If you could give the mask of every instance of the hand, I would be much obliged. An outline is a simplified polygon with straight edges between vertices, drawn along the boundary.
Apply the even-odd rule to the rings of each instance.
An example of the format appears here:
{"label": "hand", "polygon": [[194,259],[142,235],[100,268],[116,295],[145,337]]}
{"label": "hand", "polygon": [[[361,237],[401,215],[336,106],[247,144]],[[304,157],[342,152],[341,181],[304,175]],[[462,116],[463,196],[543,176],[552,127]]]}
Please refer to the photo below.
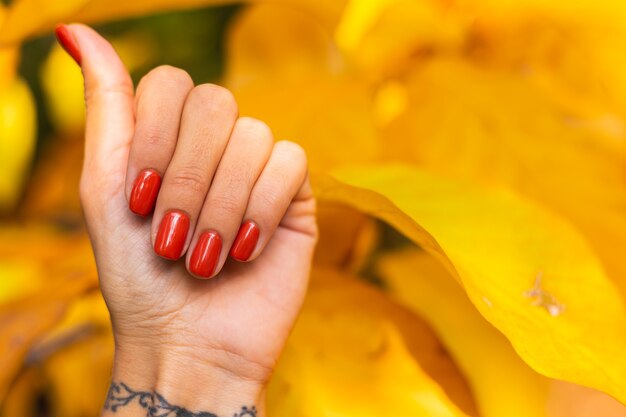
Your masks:
{"label": "hand", "polygon": [[[161,398],[170,406],[231,416],[246,406],[256,405],[256,413],[262,413],[264,388],[302,304],[317,236],[314,199],[307,177],[306,158],[301,146],[285,141],[275,143],[269,127],[255,119],[239,117],[236,103],[230,91],[212,84],[195,86],[185,71],[165,66],[154,69],[140,81],[135,95],[130,76],[110,44],[93,30],[80,24],[58,27],[57,38],[83,68],[87,114],[85,154],[80,190],[85,216],[96,259],[101,286],[112,320],[116,344],[112,391],[105,412],[145,415],[139,400],[143,398],[155,407]],[[128,391],[139,392],[127,406],[111,409],[118,399],[132,396]]]}

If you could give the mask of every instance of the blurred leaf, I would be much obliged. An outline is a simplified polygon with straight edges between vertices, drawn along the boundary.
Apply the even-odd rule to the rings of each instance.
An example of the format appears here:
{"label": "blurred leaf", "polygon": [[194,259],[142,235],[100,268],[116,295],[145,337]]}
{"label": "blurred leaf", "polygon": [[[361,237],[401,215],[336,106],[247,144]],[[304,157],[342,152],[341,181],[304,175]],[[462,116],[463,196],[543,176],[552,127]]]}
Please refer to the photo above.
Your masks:
{"label": "blurred leaf", "polygon": [[51,416],[68,417],[95,416],[99,413],[109,385],[114,349],[113,337],[107,309],[100,291],[94,291],[75,301],[69,308],[64,318],[35,347],[31,356],[39,362],[44,372],[43,376],[49,388]]}
{"label": "blurred leaf", "polygon": [[82,225],[83,221],[80,200],[78,192],[83,154],[83,144],[82,135],[59,138],[45,146],[39,161],[33,172],[25,194],[24,200],[20,207],[23,215],[35,219],[48,219],[61,220],[71,225]]}
{"label": "blurred leaf", "polygon": [[21,373],[14,381],[6,398],[3,402],[0,402],[0,417],[12,417],[16,416],[23,417],[33,417],[37,415],[38,410],[40,395],[43,390],[43,383],[40,372],[36,369],[30,368]]}
{"label": "blurred leaf", "polygon": [[[0,30],[0,44],[9,44],[18,42],[33,35],[51,31],[54,26],[60,22],[75,22],[94,23],[161,12],[195,8],[205,6],[239,3],[242,1],[230,0],[144,0],[122,1],[96,0],[67,0],[56,2],[51,2],[47,0],[14,0],[8,9],[8,13]],[[324,24],[331,27],[335,25],[344,8],[346,0],[281,0],[280,2],[309,12]],[[264,0],[252,0],[261,4]]]}
{"label": "blurred leaf", "polygon": [[26,170],[30,163],[35,144],[36,117],[34,100],[28,87],[21,79],[17,78],[7,82],[0,79],[0,212],[5,212],[13,208],[21,194],[23,181],[26,174]]}
{"label": "blurred leaf", "polygon": [[610,0],[601,1],[591,0],[575,0],[571,1],[559,0],[548,2],[541,0],[465,0],[459,3],[465,12],[474,16],[479,16],[486,20],[512,18],[516,16],[533,16],[537,18],[545,15],[558,17],[563,21],[607,21],[616,21],[626,14],[626,4],[620,1]]}
{"label": "blurred leaf", "polygon": [[45,98],[47,102],[46,108],[48,112],[56,130],[63,134],[75,135],[80,134],[81,138],[84,126],[84,111],[83,80],[80,68],[59,45],[55,44],[49,54],[40,70],[40,77],[43,88],[46,94]]}
{"label": "blurred leaf", "polygon": [[[17,69],[17,63],[19,55],[19,51],[18,48],[12,47],[5,47],[0,49],[0,87],[4,88],[5,86],[14,81],[16,77]],[[2,10],[0,7],[0,22],[2,18]]]}
{"label": "blurred leaf", "polygon": [[356,415],[363,416],[397,415],[466,416],[458,407],[475,416],[472,399],[464,382],[430,330],[420,319],[396,304],[379,291],[351,277],[329,269],[316,269],[313,274],[311,286],[302,312],[279,364],[269,390],[269,414],[280,416]]}
{"label": "blurred leaf", "polygon": [[[296,8],[274,3],[254,5],[241,11],[231,24],[226,41],[227,57],[224,79],[226,83],[233,88],[238,89],[252,83],[258,83],[270,80],[279,88],[281,81],[299,81],[311,78],[315,75],[325,78],[330,72],[337,74],[343,67],[342,57],[334,43],[330,33],[312,16]],[[272,30],[267,30],[268,22],[272,22]]]}
{"label": "blurred leaf", "polygon": [[551,10],[553,5],[547,2],[530,6],[521,2],[503,7],[493,6],[489,10],[479,6],[480,20],[469,30],[466,51],[469,58],[489,67],[507,71],[531,83],[543,83],[543,88],[578,100],[581,105],[587,106],[597,102],[618,108],[623,117],[626,107],[626,77],[620,69],[625,63],[625,58],[621,52],[626,46],[626,29],[623,24],[626,14],[623,2],[615,1],[586,2],[575,2],[557,2],[557,10]]}
{"label": "blurred leaf", "polygon": [[109,386],[113,356],[113,343],[112,332],[105,333],[99,332],[77,342],[70,344],[49,357],[44,364],[45,379],[50,389],[50,400],[51,416],[68,417],[99,416]]}
{"label": "blurred leaf", "polygon": [[[347,161],[365,162],[373,160],[379,151],[380,144],[375,134],[371,106],[371,94],[356,74],[340,74],[341,63],[333,51],[331,39],[321,32],[314,19],[287,7],[268,4],[251,8],[245,11],[231,30],[228,46],[228,56],[234,59],[226,68],[227,85],[232,88],[238,101],[241,114],[258,118],[268,123],[273,128],[275,139],[286,139],[298,142],[306,149],[311,170],[324,170]],[[295,39],[299,42],[283,42],[278,39]],[[272,31],[267,30],[267,21],[272,21]]]}
{"label": "blurred leaf", "polygon": [[624,306],[617,290],[604,274],[597,259],[585,242],[567,223],[537,206],[503,190],[482,190],[465,183],[448,181],[405,166],[368,166],[338,171],[334,174],[336,179],[321,176],[316,179],[317,196],[322,200],[337,201],[352,205],[386,221],[409,237],[442,262],[464,286],[469,298],[483,316],[505,334],[521,357],[534,369],[544,375],[600,389],[622,400],[626,400],[623,380],[626,370],[621,351],[626,344],[626,327]]}
{"label": "blurred leaf", "polygon": [[462,50],[468,24],[449,2],[440,0],[351,0],[335,32],[335,40],[349,61],[373,81],[378,81],[384,77],[404,72],[408,64],[418,57],[427,57],[431,54]]}
{"label": "blurred leaf", "polygon": [[88,280],[72,279],[62,283],[57,282],[55,288],[47,288],[43,291],[24,300],[13,302],[0,306],[0,370],[0,404],[5,396],[9,386],[22,367],[32,345],[36,342],[58,322],[60,321],[72,299],[92,288],[93,284]]}
{"label": "blurred leaf", "polygon": [[100,409],[108,388],[113,356],[113,341],[107,309],[99,291],[92,291],[73,302],[67,307],[63,318],[31,347],[24,365],[24,370],[14,382],[4,404],[2,416],[35,416],[36,398],[45,400],[40,411],[52,416],[95,416],[100,414]]}
{"label": "blurred leaf", "polygon": [[30,224],[20,227],[0,227],[0,341],[0,404],[6,393],[9,386],[24,364],[31,348],[61,320],[74,299],[83,294],[97,287],[97,278],[90,245],[85,234],[62,234],[52,228],[41,225]]}
{"label": "blurred leaf", "polygon": [[317,220],[319,231],[319,241],[315,251],[314,264],[318,266],[333,266],[344,270],[357,271],[363,267],[377,242],[378,234],[378,227],[371,218],[352,208],[344,205],[328,203],[317,205]]}

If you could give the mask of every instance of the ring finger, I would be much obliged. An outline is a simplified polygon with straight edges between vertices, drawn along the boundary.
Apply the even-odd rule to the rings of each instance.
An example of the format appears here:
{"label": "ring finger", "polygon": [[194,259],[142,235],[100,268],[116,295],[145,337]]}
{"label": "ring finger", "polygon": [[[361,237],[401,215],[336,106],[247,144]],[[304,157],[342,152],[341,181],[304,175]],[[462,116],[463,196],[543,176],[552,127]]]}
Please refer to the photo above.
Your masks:
{"label": "ring finger", "polygon": [[264,123],[251,118],[243,117],[237,121],[227,147],[218,167],[200,215],[188,258],[188,271],[198,277],[208,278],[218,273],[227,258],[228,251],[221,248],[230,248],[239,228],[248,203],[250,193],[257,179],[261,173],[271,153],[273,142],[272,132]]}

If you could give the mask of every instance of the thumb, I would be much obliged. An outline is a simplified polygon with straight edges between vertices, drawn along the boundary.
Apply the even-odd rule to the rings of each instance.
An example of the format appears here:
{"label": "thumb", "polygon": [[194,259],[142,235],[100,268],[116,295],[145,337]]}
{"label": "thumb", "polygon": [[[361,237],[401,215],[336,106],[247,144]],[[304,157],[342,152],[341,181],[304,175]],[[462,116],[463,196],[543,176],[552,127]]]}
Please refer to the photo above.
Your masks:
{"label": "thumb", "polygon": [[81,67],[84,76],[86,113],[85,154],[83,170],[83,181],[96,185],[102,191],[108,190],[112,192],[115,187],[123,187],[130,144],[134,130],[134,105],[132,80],[124,65],[110,43],[91,28],[80,24],[58,25],[55,32],[60,44]]}

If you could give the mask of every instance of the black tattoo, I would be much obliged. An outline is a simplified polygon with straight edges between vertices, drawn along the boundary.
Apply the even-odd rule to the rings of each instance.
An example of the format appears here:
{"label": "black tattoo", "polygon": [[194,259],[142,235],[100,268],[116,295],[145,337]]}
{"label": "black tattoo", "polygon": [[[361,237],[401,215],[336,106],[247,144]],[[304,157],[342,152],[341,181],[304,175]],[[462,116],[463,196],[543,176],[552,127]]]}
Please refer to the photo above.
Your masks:
{"label": "black tattoo", "polygon": [[[119,408],[124,407],[132,403],[136,400],[141,407],[147,410],[146,417],[218,417],[216,414],[208,412],[193,412],[179,406],[171,405],[162,395],[155,391],[135,391],[128,387],[125,383],[113,381],[109,388],[106,400],[105,399],[104,409],[116,413]],[[249,407],[243,406],[240,411],[233,414],[233,417],[257,417],[257,411],[255,406]]]}

